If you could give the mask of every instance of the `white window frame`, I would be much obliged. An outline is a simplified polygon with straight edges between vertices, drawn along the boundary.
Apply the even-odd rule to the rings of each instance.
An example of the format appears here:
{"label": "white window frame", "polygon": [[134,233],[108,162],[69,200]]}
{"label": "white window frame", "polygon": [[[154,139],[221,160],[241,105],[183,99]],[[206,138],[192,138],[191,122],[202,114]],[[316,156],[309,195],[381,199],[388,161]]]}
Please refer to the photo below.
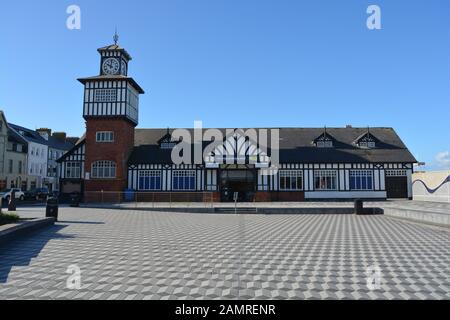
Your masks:
{"label": "white window frame", "polygon": [[[138,174],[138,190],[141,191],[158,191],[162,190],[162,171],[160,170],[140,170]],[[142,178],[146,178],[148,177],[152,178],[150,177],[160,178],[160,187],[158,188],[153,188],[153,189],[149,187],[148,189],[142,188],[140,186],[140,179]]]}
{"label": "white window frame", "polygon": [[81,164],[80,162],[72,161],[68,161],[65,165],[65,178],[70,179],[74,179],[81,178]]}
{"label": "white window frame", "polygon": [[[195,191],[196,189],[196,171],[194,170],[174,170],[172,173],[172,190],[177,191]],[[185,177],[194,178],[194,187],[192,188],[188,189],[182,188],[184,189],[179,188],[179,187],[175,189],[174,186],[174,179],[177,177]]]}
{"label": "white window frame", "polygon": [[[315,170],[314,173],[314,189],[317,191],[337,191],[338,189],[338,182],[337,178],[338,176],[338,172],[339,171],[335,170],[323,169],[325,170]],[[316,181],[318,177],[320,179],[325,179],[325,187],[317,187]],[[333,182],[334,179],[334,187],[332,182],[331,184],[331,186],[328,186],[327,179],[328,178],[330,178]]]}
{"label": "white window frame", "polygon": [[403,177],[407,176],[407,170],[405,169],[390,169],[385,171],[386,176],[395,177]]}
{"label": "white window frame", "polygon": [[115,135],[113,131],[98,131],[100,132],[96,132],[96,142],[101,143],[113,143],[115,139]]}
{"label": "white window frame", "polygon": [[[373,191],[374,189],[374,174],[372,170],[350,170],[349,174],[350,180],[349,186],[351,191]],[[361,188],[352,188],[351,183],[351,177],[355,177],[360,179],[361,181],[360,182]],[[371,179],[371,183],[370,187],[366,188],[362,188],[363,183],[362,182],[363,179],[366,179],[370,177]]]}
{"label": "white window frame", "polygon": [[117,166],[115,162],[107,160],[102,160],[92,163],[91,169],[91,178],[96,179],[115,179],[117,174]]}
{"label": "white window frame", "polygon": [[[301,170],[280,170],[279,173],[279,190],[282,191],[301,191],[304,189],[303,186],[304,182],[303,177],[303,171]],[[282,181],[284,179],[289,177],[291,182],[289,188],[285,187],[282,186],[286,184],[286,180],[284,184]],[[294,179],[295,183],[295,188],[292,188],[292,179]],[[298,178],[301,182],[299,187]]]}
{"label": "white window frame", "polygon": [[333,141],[331,140],[320,140],[316,142],[316,146],[319,148],[332,148],[333,146]]}
{"label": "white window frame", "polygon": [[110,88],[108,89],[95,89],[94,100],[94,102],[100,103],[111,102],[117,102],[117,89],[115,88]]}

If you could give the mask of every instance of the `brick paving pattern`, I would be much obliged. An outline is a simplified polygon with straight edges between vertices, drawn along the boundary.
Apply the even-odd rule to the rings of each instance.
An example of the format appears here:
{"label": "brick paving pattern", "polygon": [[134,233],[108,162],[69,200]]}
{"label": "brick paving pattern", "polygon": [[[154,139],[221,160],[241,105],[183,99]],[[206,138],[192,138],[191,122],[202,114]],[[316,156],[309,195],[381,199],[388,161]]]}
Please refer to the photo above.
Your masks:
{"label": "brick paving pattern", "polygon": [[[162,213],[127,210],[60,208],[60,221],[55,226],[0,246],[0,299],[261,299],[450,299],[450,229],[440,228],[399,220],[384,216],[324,215],[237,215]],[[75,264],[81,268],[81,290],[67,290],[68,267]],[[381,287],[372,291],[368,289],[366,270],[373,265],[381,269]]]}

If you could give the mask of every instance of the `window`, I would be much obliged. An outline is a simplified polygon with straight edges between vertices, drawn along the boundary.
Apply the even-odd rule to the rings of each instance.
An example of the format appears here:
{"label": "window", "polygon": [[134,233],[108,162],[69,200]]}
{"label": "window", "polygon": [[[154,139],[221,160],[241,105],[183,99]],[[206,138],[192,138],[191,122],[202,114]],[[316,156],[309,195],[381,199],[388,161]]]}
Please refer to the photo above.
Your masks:
{"label": "window", "polygon": [[92,178],[115,178],[116,176],[116,165],[114,162],[110,161],[98,161],[92,164]]}
{"label": "window", "polygon": [[95,96],[94,98],[95,102],[116,102],[117,100],[117,89],[96,89],[95,92]]}
{"label": "window", "polygon": [[363,141],[359,142],[359,147],[365,149],[371,149],[376,147],[376,145],[374,141]]}
{"label": "window", "polygon": [[322,148],[332,148],[333,146],[333,142],[330,140],[325,140],[323,141],[317,141],[316,143],[317,147]]}
{"label": "window", "polygon": [[173,149],[176,145],[176,143],[174,142],[162,142],[161,145],[161,149]]}
{"label": "window", "polygon": [[31,155],[34,155],[35,151],[35,149],[33,146],[31,149]]}
{"label": "window", "polygon": [[11,175],[13,172],[13,160],[11,159],[10,158],[9,163],[8,171]]}
{"label": "window", "polygon": [[303,173],[302,171],[294,170],[281,170],[279,176],[279,180],[280,190],[285,190],[283,191],[292,190],[303,190]]}
{"label": "window", "polygon": [[18,173],[21,174],[22,174],[22,165],[23,167],[22,161],[19,161],[18,164]]}
{"label": "window", "polygon": [[143,171],[139,171],[139,190],[161,190],[161,171],[155,170],[145,170]]}
{"label": "window", "polygon": [[97,132],[96,135],[96,142],[114,142],[114,132],[106,131],[104,132]]}
{"label": "window", "polygon": [[65,178],[73,179],[77,178],[81,178],[81,166],[79,162],[68,162],[66,163],[65,172]]}
{"label": "window", "polygon": [[315,189],[318,190],[332,191],[337,189],[337,171],[333,170],[318,170],[314,172]]}
{"label": "window", "polygon": [[399,170],[386,170],[386,176],[407,176],[407,171],[405,170],[401,170],[401,169]]}
{"label": "window", "polygon": [[173,190],[195,190],[195,181],[196,175],[194,170],[176,170],[174,171],[173,172],[173,177],[172,184]]}
{"label": "window", "polygon": [[369,170],[351,170],[350,173],[350,190],[373,190],[373,172]]}

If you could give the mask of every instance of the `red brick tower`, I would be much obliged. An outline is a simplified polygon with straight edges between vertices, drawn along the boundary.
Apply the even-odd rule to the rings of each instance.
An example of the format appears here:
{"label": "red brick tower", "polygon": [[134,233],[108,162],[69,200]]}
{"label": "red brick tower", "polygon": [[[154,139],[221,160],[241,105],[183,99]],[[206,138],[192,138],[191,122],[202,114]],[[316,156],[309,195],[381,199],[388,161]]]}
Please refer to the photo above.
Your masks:
{"label": "red brick tower", "polygon": [[[127,75],[129,62],[131,58],[127,51],[117,44],[117,36],[115,36],[115,44],[98,49],[101,57],[100,75],[88,78],[77,79],[85,86],[83,116],[86,121],[85,179],[84,188],[86,199],[98,199],[100,191],[110,191],[123,192],[127,186],[127,161],[134,145],[134,130],[138,123],[139,95],[145,93],[142,89],[132,78]],[[118,195],[105,194],[116,199]]]}

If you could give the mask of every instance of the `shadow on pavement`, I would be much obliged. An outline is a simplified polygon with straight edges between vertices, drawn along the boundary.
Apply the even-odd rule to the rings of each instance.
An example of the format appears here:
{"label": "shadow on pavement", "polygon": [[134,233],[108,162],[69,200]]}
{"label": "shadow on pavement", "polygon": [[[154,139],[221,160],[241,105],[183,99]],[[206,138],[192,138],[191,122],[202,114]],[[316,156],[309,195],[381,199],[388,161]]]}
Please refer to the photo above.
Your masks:
{"label": "shadow on pavement", "polygon": [[37,257],[48,242],[54,239],[61,239],[61,240],[74,238],[74,236],[60,234],[58,233],[68,225],[55,225],[48,228],[37,230],[29,234],[0,245],[0,283],[6,283],[10,272],[13,267],[20,266],[28,266],[33,258]]}
{"label": "shadow on pavement", "polygon": [[58,221],[58,223],[73,224],[87,224],[98,225],[105,224],[105,222],[86,221]]}

